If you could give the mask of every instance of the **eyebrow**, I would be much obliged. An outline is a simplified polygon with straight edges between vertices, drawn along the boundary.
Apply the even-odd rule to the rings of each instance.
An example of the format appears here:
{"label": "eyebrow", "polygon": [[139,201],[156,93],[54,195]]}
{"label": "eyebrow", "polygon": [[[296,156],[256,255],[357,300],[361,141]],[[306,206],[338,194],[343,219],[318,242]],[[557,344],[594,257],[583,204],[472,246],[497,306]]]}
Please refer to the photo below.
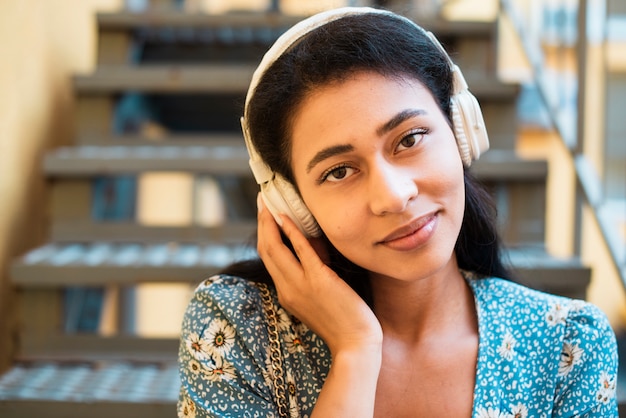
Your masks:
{"label": "eyebrow", "polygon": [[394,116],[388,121],[377,129],[375,133],[379,136],[382,136],[395,128],[405,121],[413,117],[428,114],[424,109],[405,109]]}
{"label": "eyebrow", "polygon": [[[378,136],[382,136],[395,128],[405,121],[413,117],[428,114],[424,109],[405,109],[392,117],[391,119],[378,128],[377,128],[376,133]],[[335,156],[355,150],[353,146],[349,144],[343,144],[328,147],[323,149],[316,153],[314,157],[308,162],[306,169],[307,173],[311,171],[313,167],[324,160]]]}
{"label": "eyebrow", "polygon": [[343,145],[337,145],[328,147],[321,150],[313,157],[307,165],[306,173],[310,172],[313,167],[322,161],[333,156],[352,151],[355,150],[353,146],[349,144],[345,144]]}

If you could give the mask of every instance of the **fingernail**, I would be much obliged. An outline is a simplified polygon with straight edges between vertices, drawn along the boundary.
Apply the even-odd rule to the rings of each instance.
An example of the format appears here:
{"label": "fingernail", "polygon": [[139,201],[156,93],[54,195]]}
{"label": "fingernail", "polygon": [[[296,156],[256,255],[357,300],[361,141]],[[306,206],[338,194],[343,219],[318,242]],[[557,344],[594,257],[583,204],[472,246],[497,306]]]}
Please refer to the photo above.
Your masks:
{"label": "fingernail", "polygon": [[260,191],[257,195],[257,207],[258,213],[261,213],[263,211],[263,207],[264,205],[262,197]]}

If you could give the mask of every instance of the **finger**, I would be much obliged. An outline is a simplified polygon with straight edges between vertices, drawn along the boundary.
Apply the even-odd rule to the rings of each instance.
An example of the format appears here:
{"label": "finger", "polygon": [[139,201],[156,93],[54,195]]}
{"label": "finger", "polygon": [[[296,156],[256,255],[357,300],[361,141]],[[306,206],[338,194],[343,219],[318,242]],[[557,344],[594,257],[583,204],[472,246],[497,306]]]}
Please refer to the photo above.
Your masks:
{"label": "finger", "polygon": [[281,241],[280,232],[279,228],[268,209],[265,206],[263,199],[259,193],[257,197],[257,204],[258,212],[257,216],[258,226],[257,225],[258,233],[258,244],[264,244]]}
{"label": "finger", "polygon": [[280,280],[284,277],[292,277],[295,275],[302,275],[302,267],[299,262],[289,248],[283,243],[279,227],[272,215],[264,206],[262,202],[259,202],[258,225],[258,236],[257,249],[259,254],[270,274],[275,279]]}
{"label": "finger", "polygon": [[304,269],[310,271],[313,269],[318,269],[326,266],[312,245],[290,218],[284,215],[280,215],[283,223],[282,229],[287,237],[290,241]]}

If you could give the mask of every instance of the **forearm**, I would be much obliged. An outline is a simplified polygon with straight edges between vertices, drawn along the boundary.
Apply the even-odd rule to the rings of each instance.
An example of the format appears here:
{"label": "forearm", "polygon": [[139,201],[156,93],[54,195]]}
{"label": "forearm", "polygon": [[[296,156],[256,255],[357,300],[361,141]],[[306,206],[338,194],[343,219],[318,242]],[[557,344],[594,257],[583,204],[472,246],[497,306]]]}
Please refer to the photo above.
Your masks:
{"label": "forearm", "polygon": [[369,417],[373,417],[375,396],[378,377],[381,365],[382,351],[381,346],[375,346],[348,352],[341,352],[334,356],[331,368],[317,401],[311,417]]}

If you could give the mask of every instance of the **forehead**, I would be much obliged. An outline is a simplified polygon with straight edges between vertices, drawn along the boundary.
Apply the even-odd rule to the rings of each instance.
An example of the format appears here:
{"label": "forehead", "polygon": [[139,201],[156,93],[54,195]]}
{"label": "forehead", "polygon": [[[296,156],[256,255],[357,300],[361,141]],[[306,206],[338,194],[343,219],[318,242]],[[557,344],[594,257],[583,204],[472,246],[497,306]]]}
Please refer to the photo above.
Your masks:
{"label": "forehead", "polygon": [[349,126],[358,122],[369,124],[384,120],[393,115],[400,109],[404,110],[407,106],[430,109],[439,107],[431,92],[417,79],[407,76],[388,76],[374,72],[360,71],[342,79],[323,84],[312,90],[301,100],[291,118],[291,137],[292,141],[307,131],[317,133],[322,129],[326,130],[344,125]]}

